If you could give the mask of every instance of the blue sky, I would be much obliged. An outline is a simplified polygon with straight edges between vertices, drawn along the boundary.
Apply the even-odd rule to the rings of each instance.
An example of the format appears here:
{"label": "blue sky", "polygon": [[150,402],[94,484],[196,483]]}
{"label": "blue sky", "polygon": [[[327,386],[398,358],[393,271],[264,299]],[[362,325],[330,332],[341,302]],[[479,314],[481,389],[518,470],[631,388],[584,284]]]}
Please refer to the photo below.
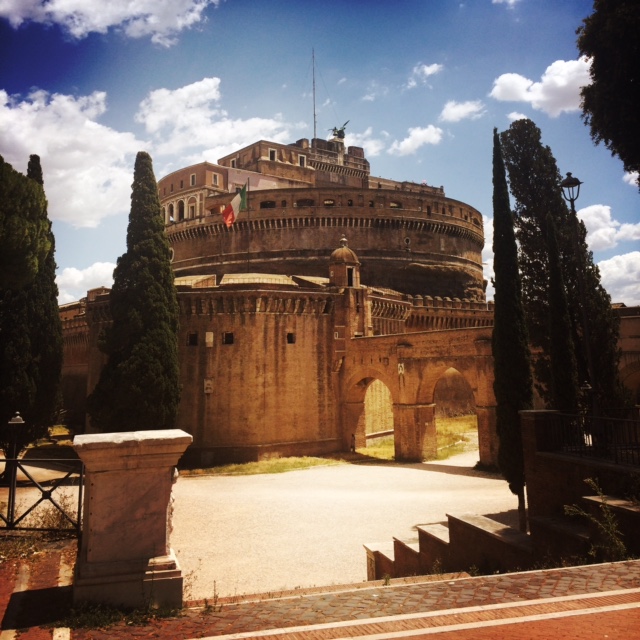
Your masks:
{"label": "blue sky", "polygon": [[19,171],[25,171],[30,153],[40,154],[57,244],[58,281],[61,303],[77,299],[93,286],[109,285],[117,257],[124,251],[135,152],[145,150],[152,154],[157,179],[176,168],[204,160],[213,161],[260,138],[286,143],[313,136],[312,49],[316,60],[317,137],[330,137],[329,129],[348,121],[346,143],[364,146],[373,175],[444,186],[447,195],[471,204],[485,215],[487,277],[491,277],[491,163],[493,126],[504,131],[518,117],[531,117],[554,153],[561,172],[570,171],[584,182],[577,207],[589,230],[588,241],[612,300],[640,305],[640,194],[618,160],[603,147],[595,147],[579,114],[579,87],[588,81],[588,60],[578,60],[574,31],[592,10],[591,0],[322,0],[82,0],[0,0],[0,154]]}

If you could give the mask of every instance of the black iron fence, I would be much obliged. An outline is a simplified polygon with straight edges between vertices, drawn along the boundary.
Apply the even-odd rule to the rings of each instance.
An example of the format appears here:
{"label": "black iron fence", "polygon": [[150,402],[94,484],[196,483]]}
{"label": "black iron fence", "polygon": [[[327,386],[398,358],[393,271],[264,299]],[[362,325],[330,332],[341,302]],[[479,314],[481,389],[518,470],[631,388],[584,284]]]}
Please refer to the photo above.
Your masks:
{"label": "black iron fence", "polygon": [[81,533],[84,471],[83,462],[75,459],[36,459],[30,460],[10,458],[0,460],[0,467],[5,467],[0,479],[0,527],[12,530],[74,531],[79,537]]}
{"label": "black iron fence", "polygon": [[558,413],[549,416],[549,431],[545,447],[547,451],[561,452],[566,454],[597,459],[617,464],[640,466],[640,420],[611,418],[595,416],[571,415]]}

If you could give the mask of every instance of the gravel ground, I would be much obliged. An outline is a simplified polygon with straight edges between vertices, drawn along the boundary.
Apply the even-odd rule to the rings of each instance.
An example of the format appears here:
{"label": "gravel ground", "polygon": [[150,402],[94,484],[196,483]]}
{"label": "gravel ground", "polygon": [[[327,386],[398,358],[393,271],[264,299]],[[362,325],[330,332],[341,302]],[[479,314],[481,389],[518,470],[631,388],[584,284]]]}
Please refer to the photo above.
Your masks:
{"label": "gravel ground", "polygon": [[185,598],[197,599],[237,595],[366,581],[366,558],[363,544],[416,537],[415,525],[446,521],[446,514],[470,512],[491,516],[512,526],[517,524],[517,502],[500,476],[474,471],[478,452],[471,451],[445,461],[405,465],[383,464],[351,464],[314,468],[274,475],[181,477],[174,487],[175,505],[171,543],[177,555],[185,577]]}

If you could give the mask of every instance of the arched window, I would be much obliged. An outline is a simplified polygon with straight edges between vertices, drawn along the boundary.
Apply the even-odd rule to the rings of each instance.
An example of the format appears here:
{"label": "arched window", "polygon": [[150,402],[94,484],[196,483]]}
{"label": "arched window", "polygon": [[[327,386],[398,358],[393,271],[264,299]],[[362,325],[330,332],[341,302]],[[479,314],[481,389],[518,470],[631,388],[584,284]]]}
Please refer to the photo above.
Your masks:
{"label": "arched window", "polygon": [[180,221],[184,220],[185,214],[185,210],[184,201],[180,200],[178,203],[178,221]]}
{"label": "arched window", "polygon": [[168,209],[169,220],[168,220],[170,223],[175,222],[174,210],[174,206],[173,204],[169,204]]}

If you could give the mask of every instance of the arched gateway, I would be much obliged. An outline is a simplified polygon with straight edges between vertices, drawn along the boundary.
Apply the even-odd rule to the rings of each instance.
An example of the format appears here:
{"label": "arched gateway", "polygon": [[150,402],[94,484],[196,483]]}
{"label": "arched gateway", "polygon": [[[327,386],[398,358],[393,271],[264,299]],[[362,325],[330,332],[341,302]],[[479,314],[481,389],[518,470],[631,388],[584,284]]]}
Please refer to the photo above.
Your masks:
{"label": "arched gateway", "polygon": [[482,327],[352,339],[345,360],[341,420],[345,439],[355,433],[357,446],[364,444],[364,395],[369,383],[374,379],[380,379],[389,388],[393,401],[395,446],[396,458],[400,460],[419,460],[436,457],[436,405],[433,399],[436,385],[446,371],[453,366],[464,378],[474,395],[478,427],[480,461],[484,464],[495,464],[497,459],[497,439],[495,429],[495,399],[493,393],[493,364],[491,352],[491,327]]}

